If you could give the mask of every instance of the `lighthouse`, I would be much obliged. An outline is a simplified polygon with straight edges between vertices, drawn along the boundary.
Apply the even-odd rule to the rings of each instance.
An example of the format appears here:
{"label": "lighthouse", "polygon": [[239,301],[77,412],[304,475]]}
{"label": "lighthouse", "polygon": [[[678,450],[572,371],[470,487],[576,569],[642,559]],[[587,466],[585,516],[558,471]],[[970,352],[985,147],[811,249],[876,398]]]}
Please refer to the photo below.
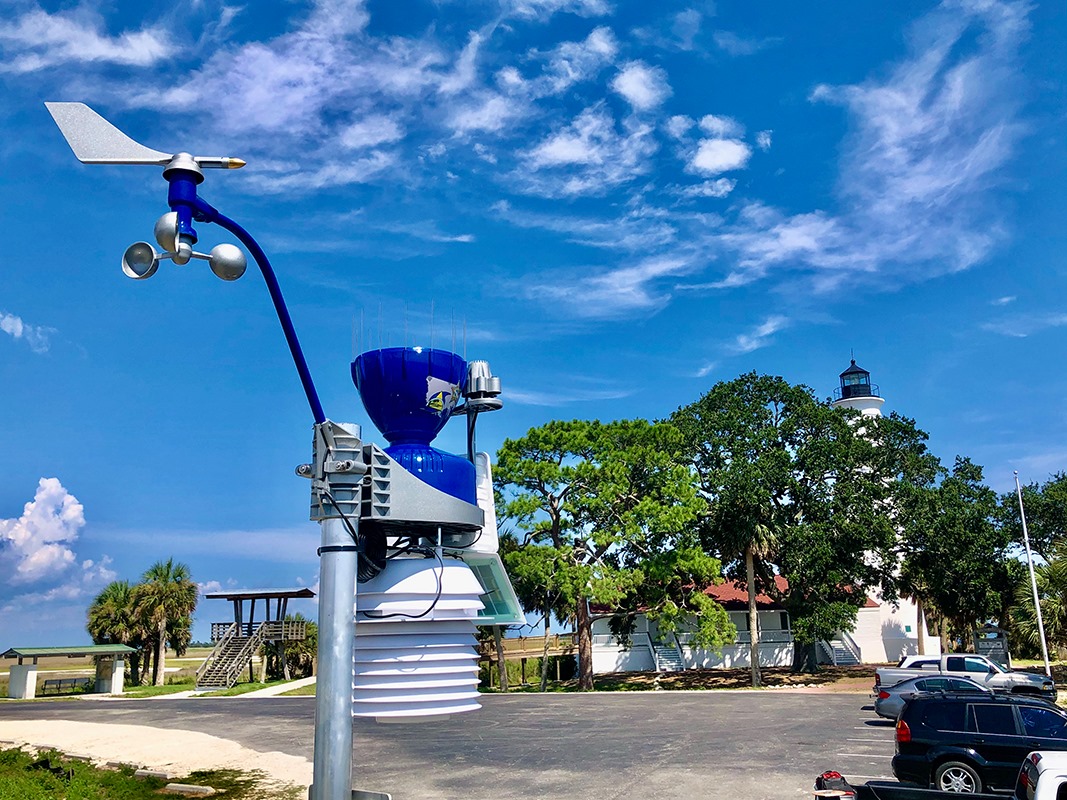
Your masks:
{"label": "lighthouse", "polygon": [[833,406],[849,408],[857,410],[864,416],[881,416],[881,406],[885,403],[884,398],[880,397],[877,385],[872,385],[870,381],[870,373],[857,365],[853,357],[848,368],[840,374],[840,387],[835,390]]}

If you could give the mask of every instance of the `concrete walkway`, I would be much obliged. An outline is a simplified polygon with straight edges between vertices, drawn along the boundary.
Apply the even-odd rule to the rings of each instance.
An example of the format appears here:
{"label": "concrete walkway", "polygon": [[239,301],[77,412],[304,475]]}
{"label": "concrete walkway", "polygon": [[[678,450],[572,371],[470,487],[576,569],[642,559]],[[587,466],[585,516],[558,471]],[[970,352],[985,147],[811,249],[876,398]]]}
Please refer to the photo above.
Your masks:
{"label": "concrete walkway", "polygon": [[243,698],[256,698],[276,696],[286,692],[316,683],[316,677],[312,676],[307,678],[299,679],[235,696],[236,699]]}

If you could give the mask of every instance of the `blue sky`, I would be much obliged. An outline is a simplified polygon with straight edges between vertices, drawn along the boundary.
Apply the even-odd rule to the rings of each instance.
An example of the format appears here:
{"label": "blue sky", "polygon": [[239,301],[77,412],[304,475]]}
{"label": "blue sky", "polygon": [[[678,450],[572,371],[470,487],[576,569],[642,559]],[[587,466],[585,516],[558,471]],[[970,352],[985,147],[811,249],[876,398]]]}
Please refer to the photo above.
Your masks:
{"label": "blue sky", "polygon": [[[155,167],[86,167],[76,162],[44,108],[45,100],[83,100],[150,148],[245,158],[244,170],[208,173],[201,196],[249,228],[272,257],[328,416],[365,425],[365,439],[376,438],[347,375],[353,354],[377,345],[442,345],[488,361],[503,381],[505,409],[481,421],[478,442],[486,451],[552,418],[661,418],[721,381],[751,370],[781,375],[828,396],[853,351],[895,411],[914,417],[946,464],[959,452],[979,462],[998,491],[1067,468],[1065,246],[1065,17],[1061,4],[978,0],[868,4],[711,2],[666,4],[601,0],[323,0],[319,2],[9,2],[0,25],[0,242],[0,646],[86,642],[83,609],[109,579],[134,579],[157,558],[182,559],[205,589],[316,585],[318,528],[307,520],[308,486],[292,469],[310,457],[311,419],[264,286],[253,266],[238,283],[220,283],[202,263],[163,265],[152,280],[131,282],[118,269],[126,245],[147,238],[165,206],[166,186]],[[207,601],[198,612],[194,636],[228,615],[222,601]],[[200,225],[201,250],[231,239],[222,230]],[[452,424],[437,445],[462,451],[461,423]]]}

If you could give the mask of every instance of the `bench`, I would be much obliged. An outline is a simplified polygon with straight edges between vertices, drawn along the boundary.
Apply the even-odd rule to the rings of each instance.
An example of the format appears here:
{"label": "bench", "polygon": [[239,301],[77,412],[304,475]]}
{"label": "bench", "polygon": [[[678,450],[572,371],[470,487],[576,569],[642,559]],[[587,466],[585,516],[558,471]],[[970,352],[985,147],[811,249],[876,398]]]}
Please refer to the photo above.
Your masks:
{"label": "bench", "polygon": [[57,694],[65,692],[72,692],[78,689],[91,689],[94,683],[92,679],[87,677],[80,678],[46,679],[43,683],[42,690],[42,694],[47,694],[51,689]]}

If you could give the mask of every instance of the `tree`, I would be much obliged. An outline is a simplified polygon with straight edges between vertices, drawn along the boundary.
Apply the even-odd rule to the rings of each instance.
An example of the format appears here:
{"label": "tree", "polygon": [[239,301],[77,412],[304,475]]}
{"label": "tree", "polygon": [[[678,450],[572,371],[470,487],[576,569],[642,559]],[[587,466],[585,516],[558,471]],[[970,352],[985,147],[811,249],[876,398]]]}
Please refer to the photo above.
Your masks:
{"label": "tree", "polygon": [[[909,420],[895,415],[871,418],[818,401],[808,387],[752,372],[718,384],[696,402],[675,412],[671,420],[680,428],[708,510],[700,525],[704,549],[723,558],[728,574],[744,580],[748,589],[753,683],[758,685],[758,625],[753,623],[756,593],[761,590],[778,599],[789,612],[796,644],[794,668],[815,669],[815,643],[852,627],[868,592],[877,589],[891,599],[895,597],[896,527],[894,504],[901,485],[920,483],[932,473],[936,462],[925,449],[926,435]],[[781,591],[773,577],[784,576],[789,588]]]}
{"label": "tree", "polygon": [[964,457],[957,456],[952,470],[936,485],[915,488],[910,497],[903,527],[901,572],[904,580],[913,586],[922,585],[924,597],[938,609],[943,648],[948,651],[950,637],[967,642],[977,624],[1002,614],[1003,604],[1001,594],[1010,584],[1007,549],[1011,541],[1009,532],[997,524],[997,495],[983,483],[982,468]]}
{"label": "tree", "polygon": [[[562,588],[556,580],[556,568],[557,551],[550,546],[541,546],[530,543],[523,547],[512,529],[506,529],[500,532],[499,542],[501,555],[518,598],[524,610],[542,614],[544,645],[541,661],[540,692],[546,692],[549,666],[548,650],[552,616],[566,617],[570,607],[562,596]],[[501,663],[497,669],[505,669]]]}
{"label": "tree", "polygon": [[155,685],[164,685],[165,651],[168,640],[173,645],[180,642],[189,643],[188,631],[198,598],[198,589],[191,579],[189,568],[184,564],[169,559],[154,564],[145,572],[140,583],[133,590],[135,612],[144,618],[153,635],[156,651],[153,667],[153,681]]}
{"label": "tree", "polygon": [[136,652],[131,654],[130,665],[131,674],[139,679],[141,655],[141,649],[145,642],[145,631],[134,611],[133,598],[133,590],[128,581],[116,581],[107,585],[91,603],[87,611],[87,631],[95,644],[121,644],[136,648]]}
{"label": "tree", "polygon": [[[285,615],[285,622],[305,622],[305,639],[296,641],[291,640],[278,643],[274,646],[267,648],[266,657],[266,673],[272,680],[305,677],[312,676],[317,652],[317,623],[308,620],[300,613]],[[279,653],[282,649],[285,654],[285,665],[290,674],[286,676]]]}
{"label": "tree", "polygon": [[673,426],[636,420],[606,423],[578,421],[555,421],[529,431],[524,438],[503,442],[495,469],[500,515],[513,521],[524,537],[519,549],[508,557],[509,566],[519,575],[545,575],[545,593],[559,596],[559,607],[574,618],[578,638],[579,688],[592,691],[592,603],[632,619],[639,604],[668,628],[684,615],[697,613],[699,642],[721,643],[734,632],[724,612],[700,590],[718,576],[719,562],[703,554],[693,538],[692,524],[704,507],[680,454],[681,439]]}
{"label": "tree", "polygon": [[[1067,473],[1059,472],[1054,474],[1043,484],[1032,483],[1021,487],[1030,544],[1033,551],[1045,561],[1049,561],[1058,542],[1067,537]],[[1012,491],[1001,496],[1000,503],[1001,508],[1000,521],[1008,530],[1012,540],[1021,545],[1023,541],[1023,535],[1017,495]]]}

